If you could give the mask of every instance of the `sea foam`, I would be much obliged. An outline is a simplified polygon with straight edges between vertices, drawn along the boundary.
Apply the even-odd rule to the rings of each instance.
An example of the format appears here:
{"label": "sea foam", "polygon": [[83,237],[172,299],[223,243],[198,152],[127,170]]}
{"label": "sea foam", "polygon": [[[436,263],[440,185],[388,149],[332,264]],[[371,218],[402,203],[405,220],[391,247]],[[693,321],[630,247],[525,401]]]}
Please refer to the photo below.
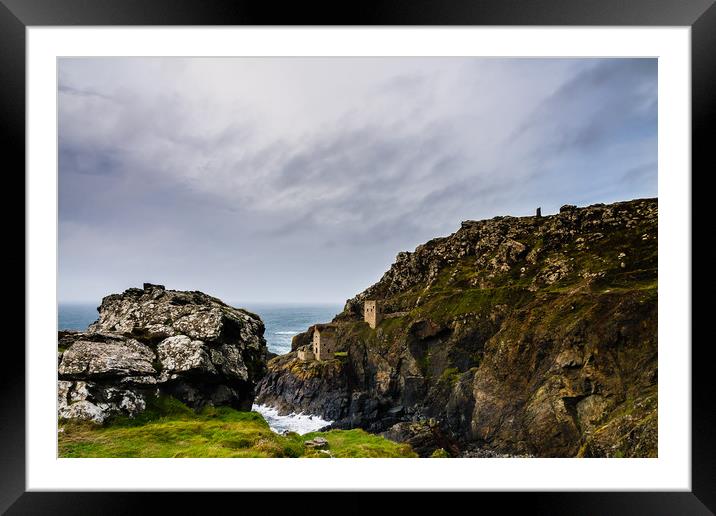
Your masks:
{"label": "sea foam", "polygon": [[292,413],[288,415],[279,415],[277,409],[264,405],[253,404],[252,410],[261,414],[267,422],[272,431],[279,434],[290,432],[295,432],[301,435],[316,431],[332,423],[334,421],[328,421],[314,415],[300,413],[298,414]]}

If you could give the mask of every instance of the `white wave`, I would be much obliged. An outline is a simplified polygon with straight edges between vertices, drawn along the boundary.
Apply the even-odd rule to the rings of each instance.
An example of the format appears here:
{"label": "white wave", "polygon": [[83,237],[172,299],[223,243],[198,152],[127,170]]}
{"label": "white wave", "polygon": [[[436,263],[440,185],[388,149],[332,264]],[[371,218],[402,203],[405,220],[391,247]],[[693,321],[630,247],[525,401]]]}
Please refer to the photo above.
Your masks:
{"label": "white wave", "polygon": [[297,331],[277,331],[273,333],[276,335],[294,335],[300,333]]}
{"label": "white wave", "polygon": [[253,404],[252,410],[261,414],[275,433],[281,434],[289,432],[295,432],[301,435],[316,431],[332,423],[333,421],[324,420],[318,416],[314,415],[300,413],[298,414],[292,413],[288,415],[279,415],[277,409],[264,405]]}

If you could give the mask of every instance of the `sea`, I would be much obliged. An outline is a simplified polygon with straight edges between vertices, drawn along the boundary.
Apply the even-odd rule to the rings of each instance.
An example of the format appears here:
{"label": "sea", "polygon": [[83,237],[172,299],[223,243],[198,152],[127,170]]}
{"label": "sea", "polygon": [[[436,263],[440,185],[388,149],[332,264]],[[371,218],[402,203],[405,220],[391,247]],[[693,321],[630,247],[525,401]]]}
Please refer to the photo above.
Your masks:
{"label": "sea", "polygon": [[[292,336],[305,330],[313,324],[330,322],[343,308],[343,304],[265,304],[229,303],[230,305],[244,308],[260,316],[265,325],[265,337],[269,351],[278,354],[284,354],[290,351]],[[315,415],[301,413],[297,414],[281,415],[274,408],[263,405],[253,405],[253,410],[262,414],[273,431],[278,433],[295,432],[302,435],[319,429],[332,423]],[[97,307],[100,303],[60,303],[58,307],[58,329],[83,331],[98,318]]]}

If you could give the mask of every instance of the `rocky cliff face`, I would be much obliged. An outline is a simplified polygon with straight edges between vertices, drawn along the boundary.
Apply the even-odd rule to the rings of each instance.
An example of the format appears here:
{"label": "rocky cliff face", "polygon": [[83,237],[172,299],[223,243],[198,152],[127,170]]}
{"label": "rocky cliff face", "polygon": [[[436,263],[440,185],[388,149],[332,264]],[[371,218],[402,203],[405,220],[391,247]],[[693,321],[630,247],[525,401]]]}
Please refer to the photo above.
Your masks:
{"label": "rocky cliff face", "polygon": [[[411,253],[402,252],[380,281],[350,300],[334,321],[338,331],[338,348],[348,355],[319,366],[298,361],[294,352],[272,360],[258,388],[258,401],[289,411],[306,411],[336,420],[337,427],[357,427],[403,435],[406,428],[422,427],[430,420],[430,433],[440,432],[440,441],[448,437],[453,445],[439,445],[453,454],[475,454],[474,450],[519,455],[552,456],[656,456],[657,447],[657,200],[649,199],[580,208],[564,206],[557,215],[540,217],[498,217],[488,220],[463,222],[461,228],[450,236],[431,240]],[[374,331],[361,319],[365,299],[381,299],[386,317]],[[305,333],[296,337],[297,346],[310,336]]]}
{"label": "rocky cliff face", "polygon": [[254,397],[254,385],[266,373],[267,348],[263,337],[264,327],[259,317],[244,310],[233,308],[217,299],[202,293],[167,290],[162,286],[145,284],[143,289],[132,289],[105,297],[99,309],[99,319],[84,332],[60,332],[58,360],[58,416],[65,418],[90,419],[100,423],[113,414],[134,415],[145,409],[147,395],[169,394],[194,407],[206,405],[228,405],[241,410],[250,410]]}

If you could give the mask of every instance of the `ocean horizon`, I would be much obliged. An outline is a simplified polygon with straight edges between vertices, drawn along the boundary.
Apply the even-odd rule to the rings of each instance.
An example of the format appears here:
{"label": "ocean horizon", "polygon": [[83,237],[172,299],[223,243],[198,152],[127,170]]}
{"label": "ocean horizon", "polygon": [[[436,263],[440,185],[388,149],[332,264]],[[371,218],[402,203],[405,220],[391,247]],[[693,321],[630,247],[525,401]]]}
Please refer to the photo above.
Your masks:
{"label": "ocean horizon", "polygon": [[[331,303],[226,303],[231,306],[243,308],[256,314],[262,319],[266,328],[264,336],[266,340],[269,351],[278,354],[284,354],[290,351],[292,337],[296,334],[304,331],[313,324],[330,322],[343,308],[343,304]],[[97,306],[101,303],[91,303],[63,302],[58,304],[58,329],[83,331],[98,318]]]}

